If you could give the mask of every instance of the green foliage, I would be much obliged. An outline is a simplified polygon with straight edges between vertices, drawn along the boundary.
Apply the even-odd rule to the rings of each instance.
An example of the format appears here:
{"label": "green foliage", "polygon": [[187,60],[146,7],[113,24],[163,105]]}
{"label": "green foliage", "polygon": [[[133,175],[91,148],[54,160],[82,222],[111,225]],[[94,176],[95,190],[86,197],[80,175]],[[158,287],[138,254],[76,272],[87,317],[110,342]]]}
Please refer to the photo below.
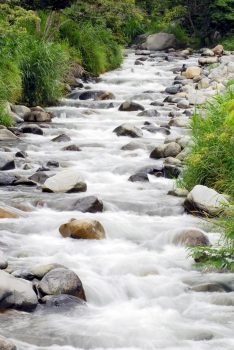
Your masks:
{"label": "green foliage", "polygon": [[[219,95],[205,107],[205,117],[202,117],[199,113],[195,113],[192,120],[192,135],[194,143],[190,150],[189,154],[185,160],[186,169],[183,173],[182,185],[190,190],[197,184],[205,185],[209,187],[214,188],[219,192],[226,193],[230,198],[231,204],[234,200],[234,159],[233,155],[234,143],[234,93],[230,90],[223,95]],[[221,217],[215,221],[224,235],[220,244],[215,247],[195,248],[190,251],[192,255],[201,266],[211,265],[219,269],[225,268],[234,270],[234,207],[231,205],[225,209]]]}
{"label": "green foliage", "polygon": [[233,155],[234,143],[234,137],[233,130],[234,126],[233,109],[233,92],[229,91],[224,95],[219,95],[210,103],[206,106],[206,116],[204,119],[200,114],[196,113],[193,117],[192,122],[192,135],[194,144],[189,155],[185,161],[186,165],[186,169],[183,175],[183,184],[190,190],[194,185],[199,184],[214,188],[218,191],[227,193],[234,197],[234,184],[233,180],[234,168],[234,159]]}
{"label": "green foliage", "polygon": [[68,60],[69,58],[66,47],[58,43],[47,42],[42,39],[31,36],[27,36],[21,48],[21,53],[20,66],[22,74],[22,84],[23,88],[22,97],[22,101],[29,105],[45,105],[55,103],[61,96],[63,92],[63,84],[62,84],[64,76],[68,68]]}
{"label": "green foliage", "polygon": [[234,51],[234,36],[231,36],[224,38],[221,43],[222,43],[222,46],[223,44],[225,50],[227,50]]}
{"label": "green foliage", "polygon": [[8,127],[12,126],[13,125],[13,121],[11,116],[6,112],[4,104],[1,104],[0,102],[0,125],[2,125]]}
{"label": "green foliage", "polygon": [[81,57],[81,61],[86,69],[88,71],[96,75],[104,72],[108,70],[113,69],[118,67],[122,61],[122,54],[121,49],[111,33],[111,31],[101,26],[94,26],[89,23],[83,23],[78,26],[77,24],[69,22],[60,29],[62,39],[67,39],[71,47],[75,49],[77,53],[78,57]]}

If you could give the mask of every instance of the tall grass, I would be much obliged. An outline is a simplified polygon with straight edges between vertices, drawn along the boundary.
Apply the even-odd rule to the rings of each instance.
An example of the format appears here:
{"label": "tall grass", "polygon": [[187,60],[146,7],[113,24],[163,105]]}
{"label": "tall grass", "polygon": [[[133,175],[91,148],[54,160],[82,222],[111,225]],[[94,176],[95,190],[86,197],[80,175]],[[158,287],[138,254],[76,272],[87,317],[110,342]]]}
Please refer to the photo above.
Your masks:
{"label": "tall grass", "polygon": [[201,116],[199,113],[195,113],[192,120],[192,137],[194,143],[190,150],[189,154],[185,160],[185,170],[183,173],[182,184],[190,190],[197,184],[205,185],[215,189],[219,192],[227,194],[229,197],[231,205],[226,209],[224,213],[215,223],[224,234],[219,245],[214,247],[194,248],[191,255],[198,261],[206,265],[212,265],[218,268],[223,268],[234,269],[234,209],[233,205],[234,201],[234,114],[234,93],[231,89],[232,85],[230,81],[230,88],[224,95],[220,95],[213,99],[205,108],[205,116]]}
{"label": "tall grass", "polygon": [[30,106],[37,105],[47,105],[55,103],[63,94],[63,79],[68,67],[69,57],[68,50],[62,44],[58,43],[49,42],[31,35],[27,35],[21,46],[20,62],[20,66],[22,77],[22,101]]}
{"label": "tall grass", "polygon": [[70,23],[70,22],[61,28],[61,35],[62,39],[67,39],[70,45],[77,50],[78,54],[81,58],[81,61],[84,66],[86,70],[96,75],[104,72],[108,70],[113,69],[118,67],[122,61],[122,54],[121,49],[110,30],[101,26],[94,26],[90,23],[81,23],[79,26],[75,23]]}

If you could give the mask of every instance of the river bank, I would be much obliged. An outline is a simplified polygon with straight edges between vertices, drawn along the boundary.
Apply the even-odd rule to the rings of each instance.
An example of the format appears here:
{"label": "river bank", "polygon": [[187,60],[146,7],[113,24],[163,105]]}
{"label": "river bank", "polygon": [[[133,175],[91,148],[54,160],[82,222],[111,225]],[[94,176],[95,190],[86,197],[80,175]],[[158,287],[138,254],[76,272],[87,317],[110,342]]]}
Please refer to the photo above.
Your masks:
{"label": "river bank", "polygon": [[[204,98],[214,95],[218,90],[222,91],[233,73],[233,55],[229,55],[218,58],[205,54],[205,60],[221,60],[222,64],[210,72],[200,54],[170,50],[170,52],[129,51],[122,67],[115,71],[104,74],[97,83],[85,83],[84,88],[63,99],[60,106],[48,108],[45,112],[39,109],[23,111],[25,123],[9,130],[2,129],[0,134],[9,137],[1,140],[1,182],[1,208],[13,215],[0,221],[2,232],[1,249],[7,258],[8,266],[2,274],[10,274],[15,277],[13,284],[21,277],[34,281],[34,289],[29,282],[25,288],[30,289],[33,313],[9,310],[1,314],[1,335],[13,340],[18,349],[133,349],[177,349],[198,347],[202,350],[207,348],[232,350],[233,344],[231,311],[233,307],[233,276],[228,273],[217,273],[203,274],[193,268],[193,260],[189,258],[185,246],[194,229],[198,234],[198,239],[213,243],[219,239],[219,234],[197,217],[186,214],[183,204],[187,193],[175,193],[175,179],[179,174],[186,147],[190,140],[187,136],[190,119],[195,104],[204,103]],[[82,281],[88,305],[77,305],[77,299],[58,300],[54,303],[39,304],[36,292],[43,291],[39,301],[46,295],[54,294],[41,285],[40,279],[48,274],[48,267],[35,271],[35,267],[47,264],[59,264],[74,272]],[[78,240],[62,237],[60,227],[74,218],[80,220],[96,220],[103,226],[106,238],[99,240]],[[45,181],[65,171],[65,175],[51,184]],[[1,301],[1,309],[6,308],[5,289]],[[76,299],[79,283],[76,279],[76,291],[71,293]],[[59,283],[64,277],[64,271],[56,277]],[[17,309],[15,298],[9,309]],[[205,66],[201,69],[198,65],[198,59]],[[56,184],[56,193],[48,193],[53,189]],[[172,196],[167,193],[173,192],[178,196]],[[123,103],[130,100],[135,103]],[[167,149],[162,144],[170,145]]]}

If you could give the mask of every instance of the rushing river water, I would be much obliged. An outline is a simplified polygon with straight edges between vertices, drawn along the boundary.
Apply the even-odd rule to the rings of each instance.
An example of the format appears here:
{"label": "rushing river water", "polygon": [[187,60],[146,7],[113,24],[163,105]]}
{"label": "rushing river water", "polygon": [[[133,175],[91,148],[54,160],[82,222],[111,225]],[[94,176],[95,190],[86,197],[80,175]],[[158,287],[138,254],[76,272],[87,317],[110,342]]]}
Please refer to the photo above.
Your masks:
{"label": "rushing river water", "polygon": [[[27,152],[34,169],[22,170],[21,160],[13,173],[30,175],[49,160],[59,161],[61,168],[70,167],[81,174],[88,186],[87,194],[56,194],[42,193],[40,189],[13,186],[12,190],[0,189],[1,203],[33,205],[38,201],[49,205],[37,206],[35,210],[16,220],[12,219],[2,220],[0,224],[1,234],[0,242],[8,257],[10,266],[17,269],[53,262],[62,264],[76,272],[82,281],[86,292],[88,305],[61,312],[50,312],[40,309],[31,314],[13,311],[0,315],[0,333],[13,340],[19,350],[55,350],[96,349],[149,350],[156,349],[179,350],[234,350],[234,293],[198,293],[190,291],[189,287],[206,281],[233,283],[233,275],[212,273],[203,274],[193,268],[193,262],[185,248],[171,244],[174,236],[182,229],[194,227],[204,229],[212,242],[218,239],[218,235],[199,219],[184,213],[181,198],[168,196],[167,192],[175,186],[173,180],[149,176],[150,183],[129,183],[128,178],[144,166],[159,165],[163,162],[149,158],[150,151],[157,145],[164,142],[165,135],[144,130],[144,137],[138,140],[145,147],[132,151],[123,151],[120,147],[133,140],[127,137],[118,137],[113,132],[114,128],[125,122],[130,122],[141,128],[146,120],[159,124],[169,120],[168,112],[176,108],[167,104],[163,107],[150,107],[152,101],[163,101],[166,95],[161,92],[174,81],[173,68],[197,61],[194,56],[187,61],[176,59],[169,63],[161,58],[145,62],[143,66],[134,66],[136,55],[130,51],[121,68],[103,75],[98,83],[89,85],[91,89],[108,90],[116,95],[113,108],[105,108],[109,101],[98,102],[73,100],[63,100],[62,106],[51,109],[57,114],[50,128],[44,129],[44,136],[27,134],[23,141],[15,146]],[[96,218],[105,228],[108,239],[99,241],[63,239],[59,233],[58,226],[73,218]],[[103,213],[91,214],[68,210],[70,201],[87,195],[95,195],[104,202],[105,209]],[[148,108],[156,108],[162,115],[156,118],[138,117],[136,112],[121,112],[117,110],[121,102],[130,98]],[[82,152],[68,152],[60,150],[65,144],[51,142],[50,139],[64,132],[81,148]],[[188,131],[182,128],[171,128],[172,135],[179,136]]]}

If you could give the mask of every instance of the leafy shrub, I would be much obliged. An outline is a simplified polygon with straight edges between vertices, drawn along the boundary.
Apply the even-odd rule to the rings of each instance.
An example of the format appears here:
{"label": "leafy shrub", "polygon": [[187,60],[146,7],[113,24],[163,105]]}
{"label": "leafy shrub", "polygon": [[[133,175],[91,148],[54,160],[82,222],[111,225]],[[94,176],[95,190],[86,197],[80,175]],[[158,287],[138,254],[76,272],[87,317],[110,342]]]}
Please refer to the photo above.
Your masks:
{"label": "leafy shrub", "polygon": [[26,36],[21,48],[20,61],[20,66],[22,73],[22,84],[23,88],[22,95],[22,101],[29,105],[46,105],[54,103],[63,95],[63,79],[67,69],[68,69],[68,65],[69,57],[67,48],[59,43],[53,43],[34,36]]}
{"label": "leafy shrub", "polygon": [[227,50],[234,51],[234,36],[229,36],[231,37],[224,38],[222,41],[222,45],[223,45],[225,50]]}
{"label": "leafy shrub", "polygon": [[4,104],[0,104],[0,125],[2,125],[8,127],[12,126],[13,124],[13,120],[11,116],[6,112]]}

